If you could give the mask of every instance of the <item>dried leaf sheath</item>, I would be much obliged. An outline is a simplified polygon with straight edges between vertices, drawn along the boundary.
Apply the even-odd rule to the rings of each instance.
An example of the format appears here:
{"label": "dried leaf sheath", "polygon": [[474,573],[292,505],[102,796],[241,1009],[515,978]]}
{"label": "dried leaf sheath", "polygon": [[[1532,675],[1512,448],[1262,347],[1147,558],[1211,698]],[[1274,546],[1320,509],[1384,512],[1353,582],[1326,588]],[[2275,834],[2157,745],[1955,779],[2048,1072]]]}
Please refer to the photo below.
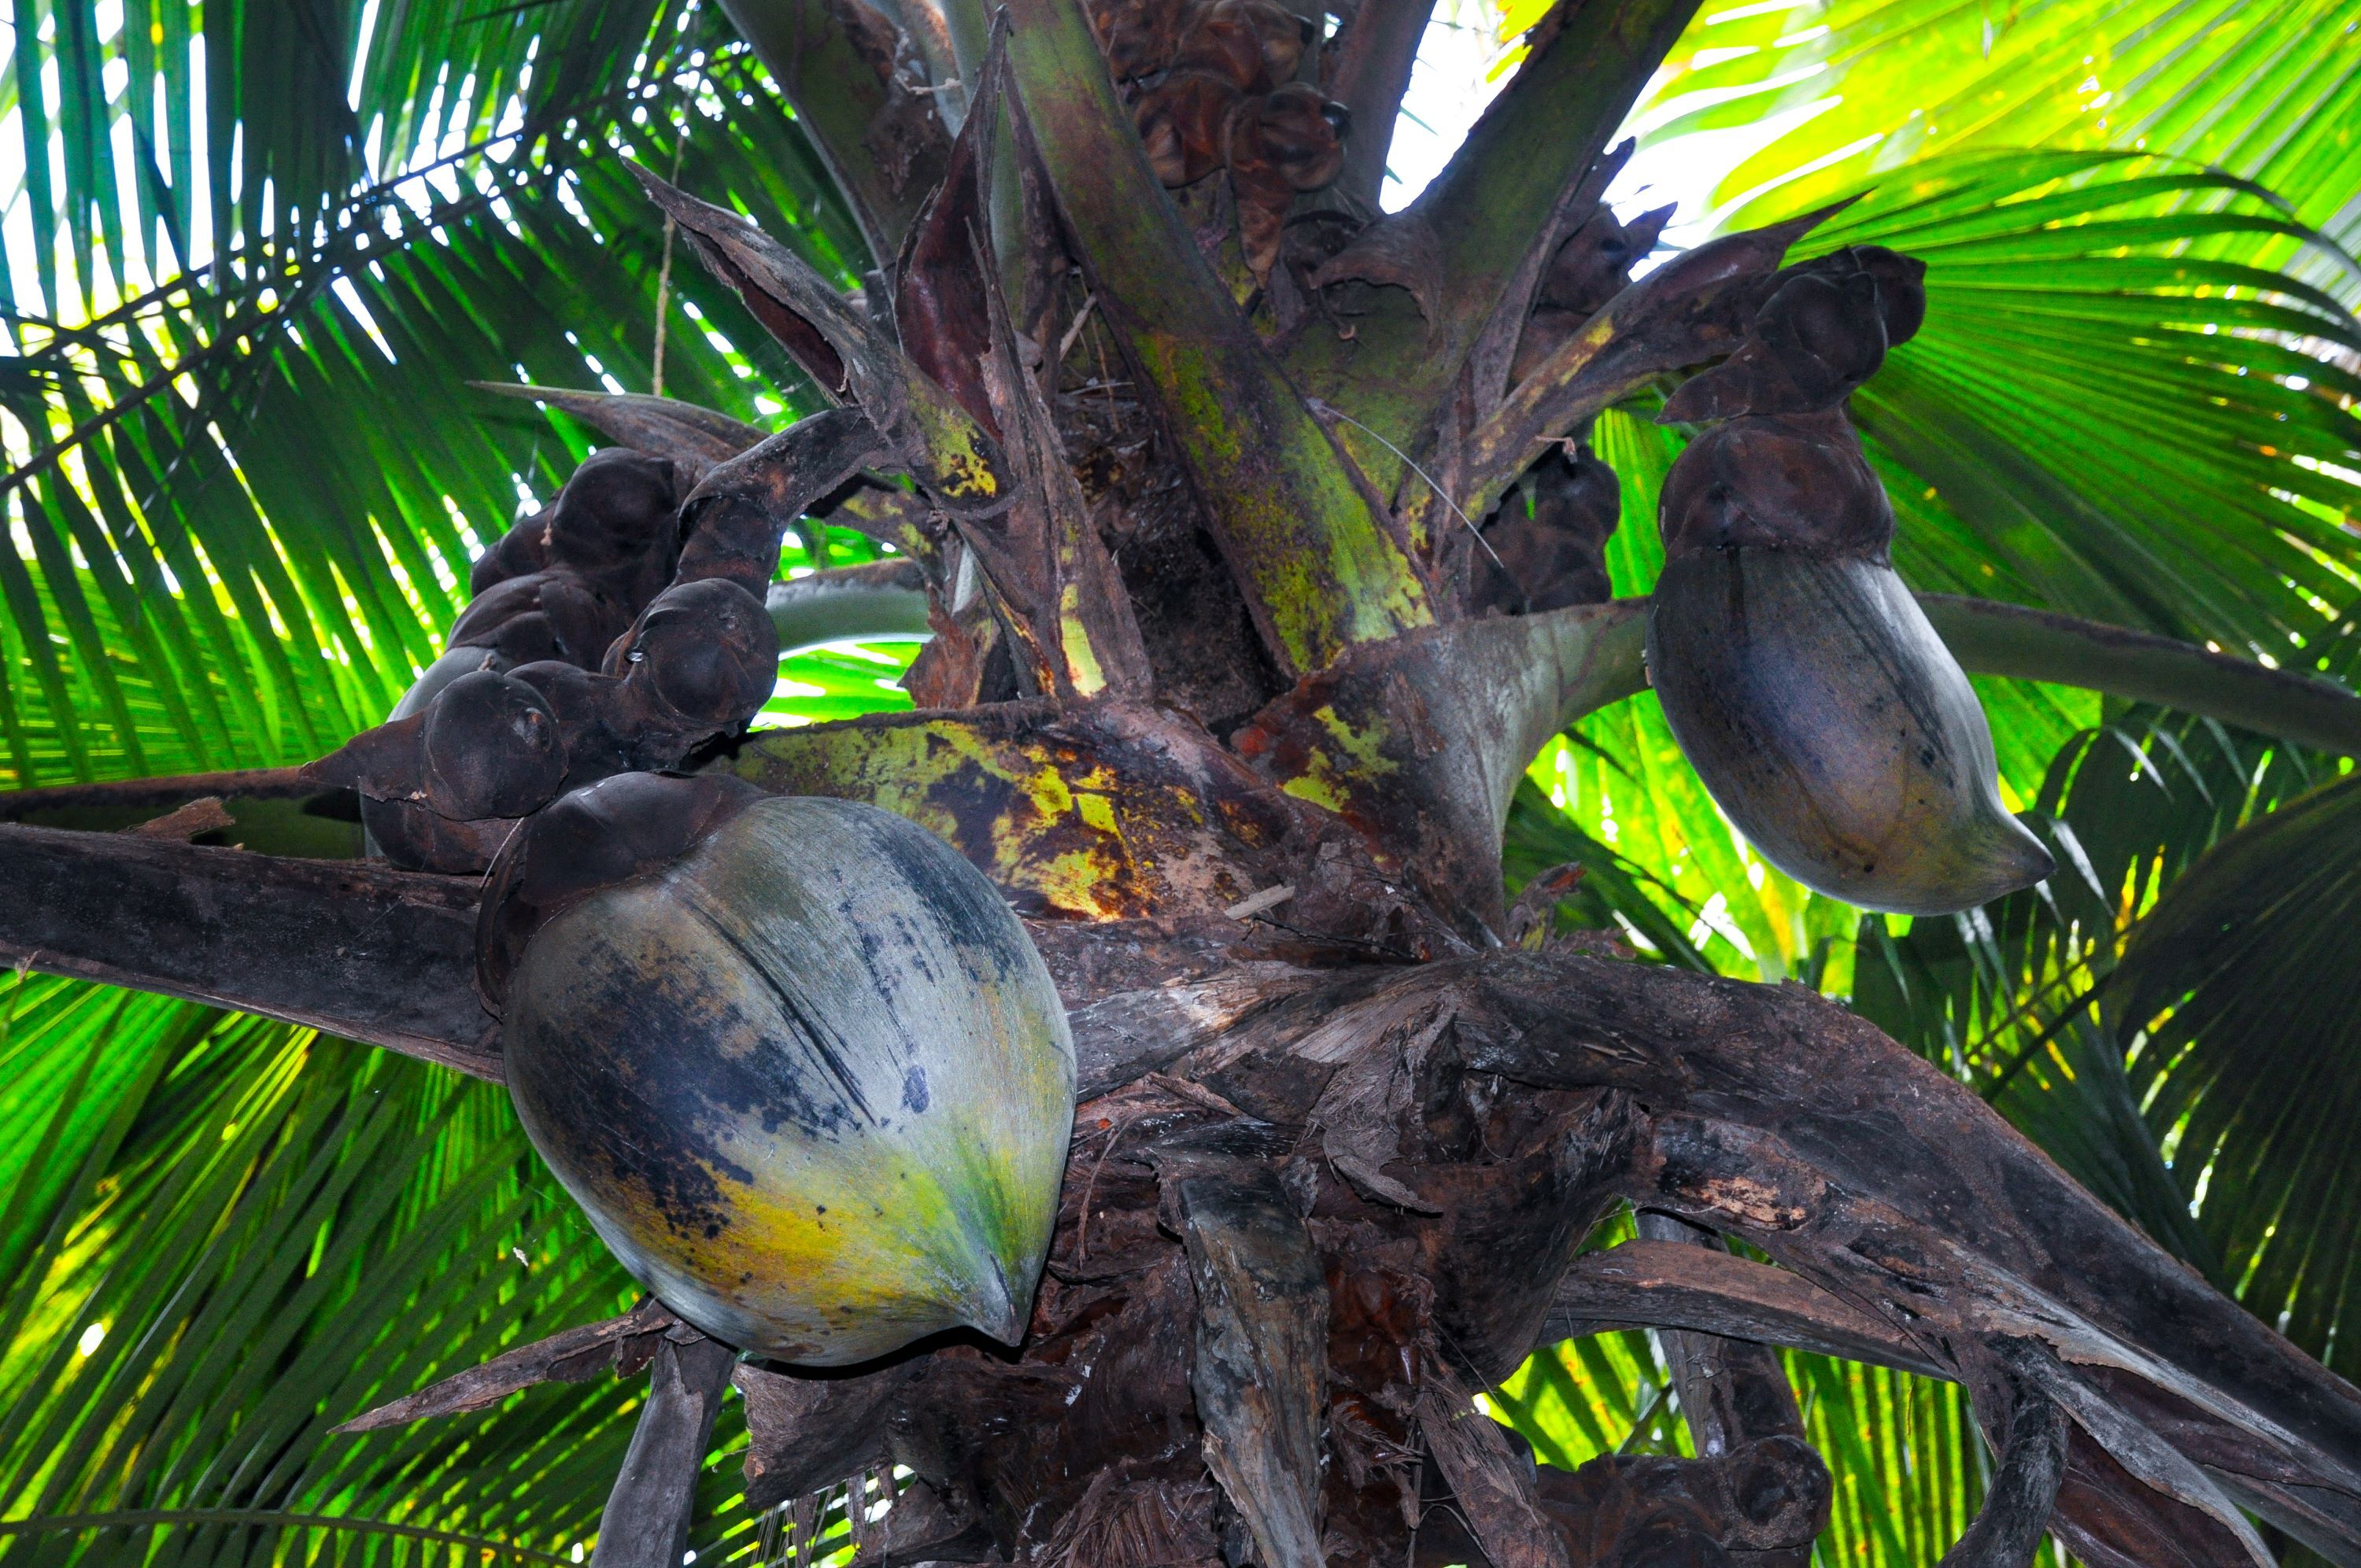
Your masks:
{"label": "dried leaf sheath", "polygon": [[1433,620],[1426,585],[1350,475],[1345,458],[1256,339],[1207,268],[1125,123],[1087,21],[1072,0],[1031,0],[1011,10],[1014,89],[1034,144],[1065,206],[1064,218],[1098,300],[1140,372],[1273,659],[1290,673],[1322,669],[1352,644],[1382,638]]}

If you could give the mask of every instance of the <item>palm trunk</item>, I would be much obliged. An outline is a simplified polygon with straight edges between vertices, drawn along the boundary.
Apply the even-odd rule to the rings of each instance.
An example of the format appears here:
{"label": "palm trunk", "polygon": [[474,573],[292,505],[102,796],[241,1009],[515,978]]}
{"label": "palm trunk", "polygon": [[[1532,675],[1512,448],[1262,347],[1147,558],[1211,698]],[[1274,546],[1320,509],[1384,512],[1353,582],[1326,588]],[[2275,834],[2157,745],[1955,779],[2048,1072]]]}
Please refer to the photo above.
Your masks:
{"label": "palm trunk", "polygon": [[[914,1477],[862,1540],[861,1561],[1137,1565],[1802,1563],[1826,1519],[1830,1485],[1765,1343],[1802,1344],[1960,1381],[2002,1458],[1986,1514],[1949,1563],[2022,1563],[2048,1527],[2089,1563],[2231,1563],[2251,1548],[2246,1508],[2311,1541],[2361,1543],[2361,1398],[2099,1206],[1968,1091],[1822,998],[1603,958],[1552,935],[1546,905],[1504,906],[1499,846],[1510,794],[1538,748],[1576,716],[1638,689],[1642,613],[1601,599],[1596,498],[1558,455],[1608,404],[1741,345],[1802,222],[1720,242],[1636,284],[1572,242],[1601,232],[1605,141],[1694,7],[1682,0],[1566,6],[1449,171],[1407,213],[1371,221],[1371,160],[1337,152],[1338,192],[1298,192],[1280,82],[1232,89],[1210,152],[1167,64],[1115,79],[1126,29],[1213,25],[1197,8],[1016,0],[996,27],[961,1],[742,0],[731,8],[843,184],[879,264],[857,304],[738,219],[643,175],[662,212],[842,407],[768,439],[660,400],[562,396],[617,441],[670,463],[686,530],[676,582],[767,583],[782,532],[818,514],[892,542],[917,565],[774,598],[783,639],[866,604],[905,624],[921,602],[936,635],[910,677],[918,712],[742,738],[746,709],[687,721],[610,671],[535,733],[541,790],[496,754],[462,779],[407,718],[358,740],[315,773],[412,811],[497,799],[462,826],[503,831],[620,735],[635,769],[697,764],[775,792],[872,800],[961,849],[1027,918],[1074,1025],[1080,1100],[1050,1259],[1020,1353],[940,1340],[843,1376],[741,1363],[752,1502],[782,1505],[893,1466]],[[40,967],[271,1013],[498,1079],[500,1028],[477,994],[474,880],[8,825],[0,861],[27,897],[0,911],[0,952]],[[715,1346],[655,1309],[497,1362],[388,1409],[389,1420],[476,1408],[526,1382],[653,1364],[658,1387],[598,1562],[670,1568]],[[1615,1457],[1550,1472],[1471,1402],[1554,1335],[1641,1323],[1663,1328],[1699,1458]],[[2056,620],[1935,607],[1984,667],[2181,693],[2289,732],[2353,740],[2353,710],[2298,679]],[[1370,0],[1292,72],[1338,92],[1361,126],[1390,123],[1421,16]],[[1598,1222],[1624,1202],[1643,1212],[1641,1242],[1576,1263]],[[1164,164],[1200,153],[1215,172],[1168,192]],[[462,864],[478,838],[443,836],[422,864]],[[1134,124],[1179,126],[1151,156]]]}

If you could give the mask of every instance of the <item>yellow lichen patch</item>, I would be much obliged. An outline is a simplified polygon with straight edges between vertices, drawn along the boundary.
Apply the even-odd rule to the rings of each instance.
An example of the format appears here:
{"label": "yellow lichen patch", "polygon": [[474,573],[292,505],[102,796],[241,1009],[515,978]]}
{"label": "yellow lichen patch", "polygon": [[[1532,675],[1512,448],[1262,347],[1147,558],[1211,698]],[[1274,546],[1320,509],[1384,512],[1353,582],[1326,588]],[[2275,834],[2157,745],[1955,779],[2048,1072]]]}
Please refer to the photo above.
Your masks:
{"label": "yellow lichen patch", "polygon": [[932,488],[953,499],[988,500],[999,495],[1002,481],[979,441],[982,433],[964,414],[951,407],[920,400],[914,407],[927,453],[932,463]]}
{"label": "yellow lichen patch", "polygon": [[955,845],[1029,913],[1095,919],[1128,918],[1165,910],[1223,907],[1256,883],[1230,870],[1231,843],[1258,846],[1284,830],[1253,802],[1210,798],[1186,778],[1155,778],[1148,768],[1110,765],[1082,736],[1056,731],[1013,735],[954,718],[814,727],[771,734],[743,750],[733,765],[740,775],[770,791],[863,799],[917,822]]}
{"label": "yellow lichen patch", "polygon": [[1279,781],[1286,793],[1340,814],[1347,812],[1356,786],[1398,771],[1399,763],[1385,754],[1383,731],[1379,729],[1356,729],[1330,706],[1322,706],[1311,715],[1327,737],[1329,744],[1312,747],[1290,775]]}
{"label": "yellow lichen patch", "polygon": [[1093,792],[1075,796],[1075,810],[1084,823],[1100,831],[1112,835],[1121,835],[1114,802],[1107,794]]}
{"label": "yellow lichen patch", "polygon": [[1123,828],[1126,814],[1114,774],[1072,749],[989,737],[963,725],[944,723],[886,732],[841,733],[838,756],[821,756],[821,771],[800,770],[793,783],[751,774],[759,784],[863,798],[920,824],[957,846],[1002,887],[1033,893],[1049,912],[1090,918],[1127,918],[1155,901]]}
{"label": "yellow lichen patch", "polygon": [[1093,696],[1106,689],[1108,682],[1091,642],[1088,630],[1081,612],[1081,587],[1070,581],[1063,586],[1060,599],[1060,633],[1067,679],[1078,696]]}
{"label": "yellow lichen patch", "polygon": [[999,492],[998,480],[988,464],[970,447],[948,454],[943,468],[944,489],[950,494],[961,497],[992,498]]}

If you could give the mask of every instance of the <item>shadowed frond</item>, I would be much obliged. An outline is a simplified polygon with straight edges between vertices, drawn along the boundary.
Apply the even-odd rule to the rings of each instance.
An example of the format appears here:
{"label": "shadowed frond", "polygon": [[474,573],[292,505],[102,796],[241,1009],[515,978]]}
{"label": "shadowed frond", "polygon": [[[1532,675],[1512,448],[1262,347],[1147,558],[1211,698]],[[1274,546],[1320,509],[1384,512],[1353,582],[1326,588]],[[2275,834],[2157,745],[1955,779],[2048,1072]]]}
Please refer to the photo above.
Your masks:
{"label": "shadowed frond", "polygon": [[[73,325],[16,323],[27,390],[9,404],[15,469],[4,483],[29,548],[0,553],[0,587],[10,604],[0,736],[18,783],[175,773],[300,760],[377,719],[432,654],[462,600],[467,565],[529,496],[549,494],[586,447],[563,423],[466,389],[467,379],[525,378],[559,384],[649,382],[659,286],[671,299],[669,378],[679,395],[755,418],[783,412],[797,379],[732,297],[691,266],[665,274],[666,239],[620,168],[653,104],[665,148],[711,190],[809,244],[815,259],[841,273],[826,181],[752,61],[708,11],[640,17],[624,52],[598,17],[567,8],[544,18],[549,32],[503,26],[501,49],[452,64],[452,79],[410,110],[434,122],[322,196],[319,211],[252,240],[218,233],[207,261]],[[426,32],[378,39],[357,78],[366,102],[376,69],[416,73],[445,23],[464,40],[487,29],[400,9],[387,23]],[[596,21],[605,55],[576,48],[538,75],[523,58]]]}

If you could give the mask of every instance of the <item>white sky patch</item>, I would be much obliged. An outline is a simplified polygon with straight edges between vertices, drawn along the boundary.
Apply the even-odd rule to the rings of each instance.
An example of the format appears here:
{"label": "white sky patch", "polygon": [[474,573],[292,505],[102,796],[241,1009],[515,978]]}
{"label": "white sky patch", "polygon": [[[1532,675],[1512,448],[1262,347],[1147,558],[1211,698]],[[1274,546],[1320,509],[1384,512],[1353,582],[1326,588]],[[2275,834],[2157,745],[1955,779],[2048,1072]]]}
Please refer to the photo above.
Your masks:
{"label": "white sky patch", "polygon": [[1487,79],[1505,50],[1496,37],[1499,17],[1495,7],[1477,2],[1438,5],[1422,40],[1387,157],[1388,171],[1379,197],[1385,211],[1398,211],[1410,204],[1447,163],[1479,115],[1514,73],[1503,71],[1496,81]]}
{"label": "white sky patch", "polygon": [[[1488,0],[1458,0],[1440,7],[1427,30],[1390,145],[1380,203],[1389,212],[1407,207],[1448,162],[1484,110],[1516,73],[1498,67],[1510,46],[1499,41],[1499,10]],[[1658,259],[1708,238],[1726,212],[1715,206],[1714,191],[1725,176],[1782,134],[1836,105],[1833,96],[1742,126],[1692,133],[1638,150],[1608,191],[1609,203],[1624,218],[1669,203],[1676,209]],[[1752,89],[1737,88],[1684,95],[1623,129],[1644,137],[1651,127]],[[1733,15],[1800,7],[1806,0],[1774,0]],[[1778,79],[1774,85],[1785,85],[1819,69],[1816,66]]]}
{"label": "white sky patch", "polygon": [[348,106],[356,112],[359,109],[367,60],[379,12],[379,0],[366,0],[357,27],[354,60],[348,89]]}
{"label": "white sky patch", "polygon": [[907,635],[873,637],[863,641],[831,641],[799,651],[805,653],[824,652],[880,664],[898,667],[904,661],[890,654],[880,652],[869,644],[891,642],[923,641],[928,640],[925,633],[912,633]]}
{"label": "white sky patch", "polygon": [[396,356],[363,301],[357,290],[348,277],[339,276],[331,287],[335,294],[389,362],[395,362]]}

